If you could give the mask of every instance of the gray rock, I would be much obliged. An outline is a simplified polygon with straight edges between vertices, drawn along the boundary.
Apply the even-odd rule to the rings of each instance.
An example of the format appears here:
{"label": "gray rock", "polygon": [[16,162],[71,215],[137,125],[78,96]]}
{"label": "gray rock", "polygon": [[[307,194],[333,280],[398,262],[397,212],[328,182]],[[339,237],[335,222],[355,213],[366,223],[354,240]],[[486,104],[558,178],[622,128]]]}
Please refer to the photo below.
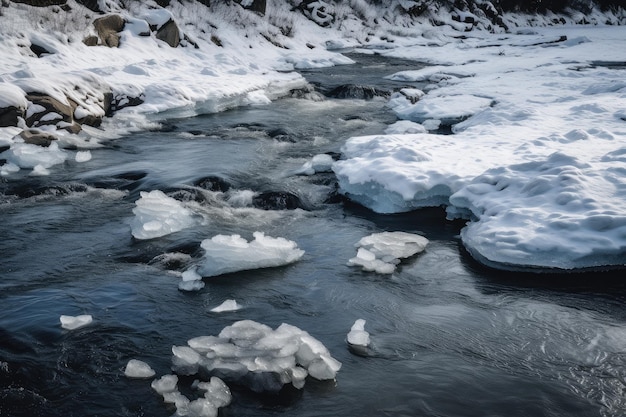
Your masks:
{"label": "gray rock", "polygon": [[[48,124],[55,124],[61,120],[65,122],[72,123],[73,121],[73,110],[72,106],[61,102],[53,97],[44,94],[32,93],[26,94],[26,99],[34,104],[42,106],[46,110],[32,114],[26,119],[26,123],[28,126],[32,126]],[[59,114],[61,119],[41,121],[42,117],[47,114],[53,112]]]}
{"label": "gray rock", "polygon": [[120,32],[124,29],[125,21],[120,15],[112,14],[94,20],[93,24],[103,45],[111,47],[118,47],[120,38],[119,32]]}
{"label": "gray rock", "polygon": [[156,38],[161,40],[165,42],[172,47],[177,47],[180,43],[180,31],[177,25],[173,20],[169,20],[169,21],[159,28],[156,34]]}
{"label": "gray rock", "polygon": [[12,2],[17,3],[21,3],[37,7],[44,7],[56,5],[63,5],[67,3],[67,0],[11,0]]}
{"label": "gray rock", "polygon": [[12,106],[4,108],[0,108],[0,127],[16,126],[18,122],[18,117],[24,117],[24,113],[25,109]]}
{"label": "gray rock", "polygon": [[36,129],[29,129],[23,131],[19,134],[23,139],[26,143],[44,147],[49,147],[53,140],[58,140],[58,138],[50,133],[46,132]]}

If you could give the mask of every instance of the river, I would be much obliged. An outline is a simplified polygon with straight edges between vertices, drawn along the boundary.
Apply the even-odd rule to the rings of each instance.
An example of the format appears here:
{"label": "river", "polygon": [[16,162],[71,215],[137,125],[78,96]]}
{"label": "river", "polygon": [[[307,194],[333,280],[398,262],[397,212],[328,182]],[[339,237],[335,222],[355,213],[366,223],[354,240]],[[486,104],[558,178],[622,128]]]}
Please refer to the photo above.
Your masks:
{"label": "river", "polygon": [[[308,380],[304,388],[281,396],[255,394],[242,387],[233,387],[233,403],[219,412],[224,416],[617,416],[626,414],[625,380],[626,376],[626,289],[619,272],[560,275],[534,275],[493,271],[476,264],[464,251],[458,236],[462,223],[446,221],[443,209],[434,208],[396,215],[378,215],[338,197],[333,174],[294,175],[315,154],[328,153],[338,157],[342,144],[351,136],[380,133],[396,119],[380,96],[372,99],[290,97],[265,106],[255,106],[187,119],[167,119],[159,130],[141,132],[106,142],[90,161],[54,167],[50,176],[9,178],[0,183],[0,417],[170,416],[174,412],[150,386],[149,381],[127,379],[123,371],[129,359],[138,358],[150,364],[159,376],[170,372],[172,347],[200,335],[215,335],[236,320],[251,319],[275,328],[283,322],[297,326],[320,340],[343,365],[334,383]],[[206,287],[198,292],[179,291],[175,255],[199,257],[199,242],[216,234],[240,234],[249,239],[255,230],[293,240],[306,252],[301,261],[285,267],[248,271],[205,279]],[[129,227],[140,191],[158,190],[196,201],[206,221],[166,237],[144,241],[133,240]],[[425,252],[402,263],[394,275],[369,274],[347,264],[360,237],[383,231],[402,231],[422,234],[431,241]],[[302,72],[323,93],[351,82],[383,89],[402,87],[381,77],[418,64],[366,55],[351,55],[358,64]],[[219,178],[231,190],[248,190],[296,196],[297,209],[239,207],[233,200],[203,198],[193,186],[206,178]],[[355,355],[346,346],[346,334],[356,319],[365,319],[372,343],[366,356]],[[60,328],[60,315],[92,314],[94,323],[71,332]],[[235,312],[213,313],[210,309],[232,298],[244,307]]]}

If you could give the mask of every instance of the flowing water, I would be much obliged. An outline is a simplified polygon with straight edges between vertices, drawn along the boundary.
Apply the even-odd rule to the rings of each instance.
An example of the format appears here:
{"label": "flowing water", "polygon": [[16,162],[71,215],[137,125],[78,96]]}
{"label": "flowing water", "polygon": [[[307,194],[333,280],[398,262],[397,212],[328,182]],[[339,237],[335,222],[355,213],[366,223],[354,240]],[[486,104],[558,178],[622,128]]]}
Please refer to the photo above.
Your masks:
{"label": "flowing water", "polygon": [[[54,167],[50,176],[9,179],[0,185],[0,410],[0,416],[169,416],[174,412],[150,386],[150,380],[130,380],[122,374],[127,361],[134,358],[150,363],[159,376],[170,372],[172,345],[184,345],[192,336],[215,335],[236,320],[250,319],[275,327],[284,322],[297,326],[320,340],[343,365],[335,383],[308,380],[303,389],[279,396],[254,394],[241,387],[233,387],[233,403],[219,412],[225,416],[616,416],[626,414],[626,332],[625,287],[619,273],[539,276],[491,271],[474,263],[464,251],[457,235],[463,224],[446,222],[442,209],[427,209],[399,215],[378,215],[338,198],[333,174],[293,175],[305,162],[318,153],[336,154],[349,136],[380,133],[395,120],[382,97],[369,100],[287,98],[268,105],[181,120],[168,120],[160,130],[138,133],[106,143],[104,148],[92,151],[93,160]],[[249,271],[204,280],[207,286],[198,292],[179,292],[173,255],[200,257],[199,242],[214,235],[238,233],[249,239],[256,230],[293,240],[307,253],[299,262],[286,267]],[[139,192],[158,189],[188,199],[205,220],[196,227],[145,242],[132,239],[129,224]],[[431,241],[425,253],[404,262],[392,276],[367,273],[345,264],[356,252],[354,245],[362,236],[387,230],[420,233]],[[382,89],[399,88],[381,77],[417,64],[357,55],[358,65],[304,72],[323,93],[353,80]],[[242,207],[221,197],[221,193],[201,192],[193,185],[206,178],[218,177],[233,190],[279,192],[300,198],[295,210]],[[365,356],[354,355],[346,346],[346,333],[357,318],[365,319],[373,343]],[[94,323],[71,332],[60,328],[59,316],[92,314]],[[216,314],[209,310],[227,299],[234,299],[244,306],[241,310]]]}

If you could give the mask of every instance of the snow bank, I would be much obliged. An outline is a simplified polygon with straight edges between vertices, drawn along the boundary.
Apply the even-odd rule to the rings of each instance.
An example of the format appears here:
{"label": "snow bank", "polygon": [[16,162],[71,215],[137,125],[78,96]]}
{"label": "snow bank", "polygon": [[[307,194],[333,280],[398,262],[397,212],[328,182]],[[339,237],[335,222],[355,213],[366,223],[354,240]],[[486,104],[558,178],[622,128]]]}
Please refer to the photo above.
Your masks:
{"label": "snow bank", "polygon": [[298,248],[296,243],[283,238],[266,236],[261,232],[255,232],[253,240],[249,242],[239,235],[217,235],[210,239],[204,240],[200,245],[205,252],[203,261],[198,268],[198,273],[205,277],[214,276],[238,271],[271,267],[282,266],[298,261],[303,255],[304,251]]}
{"label": "snow bank", "polygon": [[[624,169],[624,113],[626,94],[622,71],[596,66],[591,62],[626,62],[626,43],[619,28],[570,28],[538,29],[530,38],[523,34],[500,37],[484,34],[460,41],[450,40],[437,48],[419,44],[386,51],[389,55],[423,60],[439,65],[436,71],[431,68],[398,74],[395,78],[409,80],[425,79],[431,82],[424,95],[409,91],[392,97],[389,104],[401,118],[418,121],[447,120],[452,123],[452,135],[414,133],[390,128],[387,135],[351,138],[342,149],[344,158],[333,165],[342,193],[379,213],[396,213],[428,206],[446,206],[449,217],[471,220],[460,235],[466,248],[478,261],[497,268],[541,271],[626,266],[626,173]],[[361,253],[360,262],[375,261],[366,251]],[[464,101],[469,111],[462,113]]]}
{"label": "snow bank", "polygon": [[[263,324],[248,320],[243,320],[226,327],[216,336],[201,336],[190,339],[187,346],[173,346],[172,370],[180,375],[194,375],[198,373],[218,376],[227,381],[247,386],[255,392],[278,392],[285,384],[291,384],[298,389],[303,387],[307,376],[321,380],[334,380],[342,364],[332,357],[324,345],[308,333],[292,325],[282,324],[277,328],[273,329]],[[167,385],[167,390],[175,390],[172,386],[173,378],[169,377],[162,385]]]}

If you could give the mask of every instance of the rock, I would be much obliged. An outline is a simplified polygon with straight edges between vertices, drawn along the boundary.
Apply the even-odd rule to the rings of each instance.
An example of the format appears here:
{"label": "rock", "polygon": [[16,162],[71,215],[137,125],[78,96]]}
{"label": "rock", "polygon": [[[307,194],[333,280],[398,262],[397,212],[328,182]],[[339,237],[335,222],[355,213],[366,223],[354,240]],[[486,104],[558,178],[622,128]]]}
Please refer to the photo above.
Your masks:
{"label": "rock", "polygon": [[12,106],[4,108],[0,108],[0,127],[16,126],[18,122],[18,117],[24,117],[24,109]]}
{"label": "rock", "polygon": [[12,2],[17,3],[21,3],[37,7],[46,7],[56,5],[65,5],[67,2],[67,0],[11,0]]}
{"label": "rock", "polygon": [[118,47],[120,38],[119,32],[121,32],[124,28],[125,23],[123,18],[119,15],[115,14],[111,14],[94,20],[93,24],[102,43],[110,47]]}
{"label": "rock", "polygon": [[305,208],[300,198],[296,195],[288,192],[280,191],[270,191],[261,193],[254,197],[252,203],[254,207],[266,210],[293,210],[299,208]]}
{"label": "rock", "polygon": [[327,94],[327,96],[335,98],[366,99],[367,100],[372,99],[375,97],[382,97],[387,98],[391,95],[389,91],[383,90],[370,86],[365,86],[353,84],[347,84],[336,87]]}
{"label": "rock", "polygon": [[156,38],[161,40],[165,42],[172,47],[177,47],[180,43],[180,31],[177,25],[173,20],[169,20],[169,21],[159,28],[156,33]]}
{"label": "rock", "polygon": [[83,43],[87,46],[97,46],[98,44],[99,39],[98,36],[93,35],[89,35],[91,36],[88,36],[83,39]]}
{"label": "rock", "polygon": [[215,192],[226,192],[232,187],[227,181],[220,177],[216,176],[208,176],[198,180],[193,184],[198,187],[207,190]]}
{"label": "rock", "polygon": [[[111,93],[110,97],[110,101],[108,105],[105,104],[105,108],[106,116],[111,116],[114,112],[122,109],[128,107],[137,106],[143,103],[144,99],[143,95],[132,97],[124,95],[120,95],[114,96]],[[105,96],[105,101],[107,98]]]}
{"label": "rock", "polygon": [[103,13],[104,11],[100,8],[98,0],[76,0],[77,3],[82,5],[93,11],[97,13]]}
{"label": "rock", "polygon": [[18,136],[22,137],[25,143],[31,144],[44,147],[49,147],[53,140],[58,140],[57,137],[47,132],[42,131],[38,129],[29,129],[21,132]]}
{"label": "rock", "polygon": [[[61,120],[68,123],[73,123],[73,108],[68,104],[63,103],[52,97],[44,94],[34,93],[30,93],[26,95],[26,99],[30,101],[34,105],[42,106],[44,110],[29,115],[26,119],[27,126],[32,126],[50,124],[55,124]],[[47,120],[42,120],[43,117],[51,113],[57,113],[61,118],[51,118]]]}
{"label": "rock", "polygon": [[264,15],[266,11],[266,0],[257,0],[247,1],[237,0],[237,1],[240,5],[246,9],[256,12],[262,15]]}
{"label": "rock", "polygon": [[51,54],[54,52],[48,51],[45,47],[35,44],[31,44],[30,46],[30,50],[38,56],[36,57],[40,57],[45,54]]}

